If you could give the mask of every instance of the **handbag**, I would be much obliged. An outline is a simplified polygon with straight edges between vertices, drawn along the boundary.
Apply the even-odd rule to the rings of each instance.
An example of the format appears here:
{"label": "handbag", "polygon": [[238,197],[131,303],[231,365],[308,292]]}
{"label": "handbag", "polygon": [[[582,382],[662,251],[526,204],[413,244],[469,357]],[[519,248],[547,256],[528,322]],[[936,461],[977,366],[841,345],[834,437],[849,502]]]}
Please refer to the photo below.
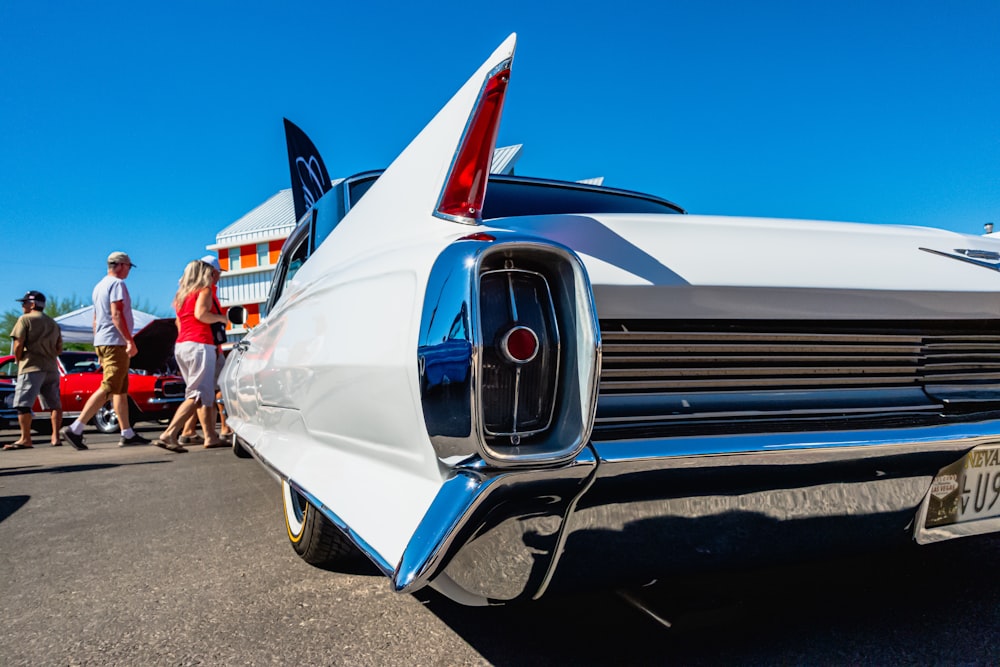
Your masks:
{"label": "handbag", "polygon": [[220,345],[227,342],[226,325],[222,323],[211,323],[210,326],[213,340],[216,345]]}
{"label": "handbag", "polygon": [[[211,323],[210,327],[213,340],[216,345],[220,345],[224,344],[228,341],[226,333],[226,325],[223,323]],[[212,310],[221,315],[221,309],[213,296]]]}

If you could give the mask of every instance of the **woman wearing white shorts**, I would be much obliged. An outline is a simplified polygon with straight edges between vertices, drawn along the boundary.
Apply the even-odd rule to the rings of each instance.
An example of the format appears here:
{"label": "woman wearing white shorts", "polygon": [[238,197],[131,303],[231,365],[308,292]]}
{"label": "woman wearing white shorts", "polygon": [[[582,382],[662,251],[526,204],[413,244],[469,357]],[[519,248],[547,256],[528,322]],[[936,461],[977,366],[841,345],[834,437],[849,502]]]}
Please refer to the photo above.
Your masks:
{"label": "woman wearing white shorts", "polygon": [[215,432],[215,393],[216,379],[222,363],[222,357],[213,338],[210,325],[214,323],[225,323],[226,319],[214,298],[214,286],[220,275],[218,268],[202,260],[194,260],[186,266],[174,299],[174,307],[177,314],[178,337],[175,346],[175,358],[181,374],[187,385],[185,397],[166,429],[153,444],[173,452],[187,452],[177,439],[186,420],[197,410],[205,433],[205,449],[227,445]]}

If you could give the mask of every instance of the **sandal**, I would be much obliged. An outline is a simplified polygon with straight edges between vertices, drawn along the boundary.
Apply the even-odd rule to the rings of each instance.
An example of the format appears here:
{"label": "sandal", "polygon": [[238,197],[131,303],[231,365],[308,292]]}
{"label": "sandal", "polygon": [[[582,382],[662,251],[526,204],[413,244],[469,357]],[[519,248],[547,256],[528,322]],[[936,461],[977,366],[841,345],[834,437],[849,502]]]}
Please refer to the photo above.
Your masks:
{"label": "sandal", "polygon": [[176,436],[162,436],[154,440],[153,440],[151,444],[176,453],[186,453],[188,450],[177,442]]}
{"label": "sandal", "polygon": [[229,446],[229,443],[224,440],[220,439],[218,440],[206,442],[203,446],[203,448],[207,449],[225,447]]}
{"label": "sandal", "polygon": [[4,446],[3,449],[9,451],[13,450],[17,450],[28,449],[33,448],[33,444],[29,443],[19,443],[15,442]]}

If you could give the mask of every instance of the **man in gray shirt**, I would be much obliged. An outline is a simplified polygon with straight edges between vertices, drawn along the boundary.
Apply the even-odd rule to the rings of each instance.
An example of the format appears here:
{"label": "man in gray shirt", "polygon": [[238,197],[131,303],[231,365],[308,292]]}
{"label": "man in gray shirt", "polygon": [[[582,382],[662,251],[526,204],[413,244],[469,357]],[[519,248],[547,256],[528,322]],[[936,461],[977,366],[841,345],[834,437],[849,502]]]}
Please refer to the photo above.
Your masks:
{"label": "man in gray shirt", "polygon": [[134,265],[127,253],[116,251],[109,254],[107,275],[95,286],[92,296],[94,308],[94,344],[103,372],[103,380],[99,389],[91,395],[77,419],[61,431],[62,436],[77,449],[87,449],[82,432],[85,425],[110,396],[122,433],[118,446],[149,444],[149,440],[134,432],[130,425],[128,395],[128,373],[130,359],[138,352],[132,336],[133,321],[130,295],[124,282]]}

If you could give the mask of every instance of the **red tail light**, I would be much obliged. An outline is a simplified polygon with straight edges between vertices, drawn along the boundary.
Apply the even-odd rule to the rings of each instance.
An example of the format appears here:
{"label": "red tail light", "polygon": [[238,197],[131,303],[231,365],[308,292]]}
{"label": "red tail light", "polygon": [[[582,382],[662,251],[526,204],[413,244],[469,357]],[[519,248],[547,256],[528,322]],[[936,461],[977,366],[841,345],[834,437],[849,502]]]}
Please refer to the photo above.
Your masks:
{"label": "red tail light", "polygon": [[496,141],[501,114],[510,72],[511,61],[507,60],[491,74],[481,92],[474,112],[462,138],[460,146],[445,182],[436,213],[449,219],[475,224],[481,221],[481,217],[489,170]]}
{"label": "red tail light", "polygon": [[538,352],[539,346],[538,336],[530,329],[525,327],[514,327],[502,338],[501,347],[504,356],[513,362],[522,364],[533,360]]}

